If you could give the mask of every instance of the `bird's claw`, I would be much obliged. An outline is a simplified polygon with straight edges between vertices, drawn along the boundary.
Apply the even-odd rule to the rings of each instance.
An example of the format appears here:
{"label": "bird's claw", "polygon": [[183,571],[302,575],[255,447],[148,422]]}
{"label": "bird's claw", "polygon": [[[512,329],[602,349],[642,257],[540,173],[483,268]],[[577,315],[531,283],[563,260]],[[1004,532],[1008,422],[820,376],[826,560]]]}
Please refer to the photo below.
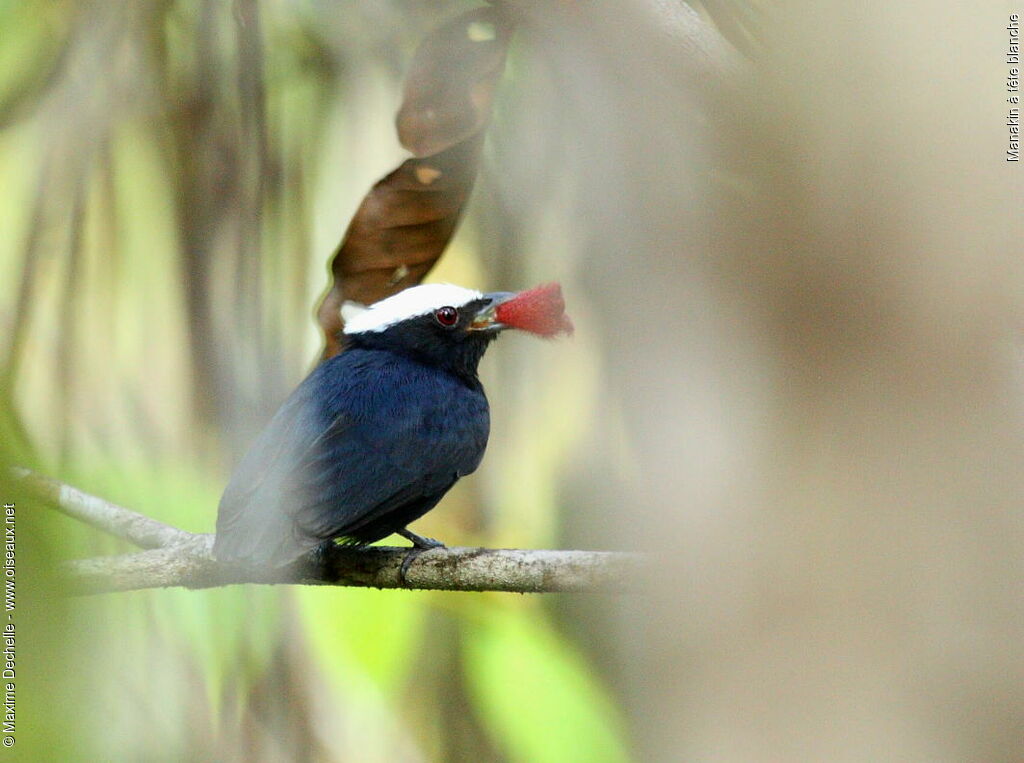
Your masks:
{"label": "bird's claw", "polygon": [[421,536],[405,528],[397,531],[397,534],[412,542],[414,547],[418,549],[423,550],[434,548],[443,548],[444,544],[438,540]]}
{"label": "bird's claw", "polygon": [[407,553],[401,564],[399,571],[399,580],[402,586],[407,586],[407,572],[413,561],[421,554],[425,551],[436,548],[445,548],[444,544],[438,540],[421,536],[406,529],[398,530],[398,534],[412,542],[413,546]]}

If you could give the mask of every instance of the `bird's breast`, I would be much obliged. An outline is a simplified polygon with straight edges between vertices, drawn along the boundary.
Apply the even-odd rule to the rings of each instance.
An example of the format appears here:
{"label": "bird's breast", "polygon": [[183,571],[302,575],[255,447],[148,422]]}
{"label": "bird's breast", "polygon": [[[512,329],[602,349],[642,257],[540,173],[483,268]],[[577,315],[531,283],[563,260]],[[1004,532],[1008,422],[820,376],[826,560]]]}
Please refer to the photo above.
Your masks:
{"label": "bird's breast", "polygon": [[362,352],[366,357],[354,358],[334,382],[325,384],[324,394],[317,396],[321,403],[321,419],[325,422],[343,418],[351,421],[359,436],[375,449],[386,450],[398,441],[423,448],[457,452],[465,458],[478,452],[481,457],[489,434],[489,404],[480,384],[470,385],[453,374],[395,354],[383,352]]}

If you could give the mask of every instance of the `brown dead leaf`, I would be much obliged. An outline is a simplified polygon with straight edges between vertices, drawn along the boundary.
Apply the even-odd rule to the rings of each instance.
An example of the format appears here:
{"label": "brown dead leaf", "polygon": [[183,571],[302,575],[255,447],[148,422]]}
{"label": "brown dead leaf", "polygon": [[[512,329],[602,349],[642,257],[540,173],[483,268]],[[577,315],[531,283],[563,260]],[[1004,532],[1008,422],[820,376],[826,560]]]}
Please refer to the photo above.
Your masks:
{"label": "brown dead leaf", "polygon": [[411,158],[373,186],[357,211],[332,261],[333,286],[319,308],[318,317],[326,339],[325,357],[331,357],[341,351],[338,335],[342,328],[340,308],[345,299],[369,304],[420,282],[440,256],[450,240],[473,185],[482,138],[480,134],[437,155],[425,158]]}
{"label": "brown dead leaf", "polygon": [[341,351],[341,305],[347,300],[370,304],[420,282],[442,254],[452,236],[475,181],[484,128],[489,120],[495,88],[503,67],[514,23],[506,12],[487,6],[461,15],[431,33],[417,51],[408,75],[397,123],[400,142],[415,155],[374,185],[356,212],[331,262],[333,283],[318,310],[318,319],[325,336],[325,360]]}
{"label": "brown dead leaf", "polygon": [[462,14],[430,34],[417,50],[406,80],[403,103],[396,120],[400,143],[417,156],[429,156],[444,150],[482,130],[489,119],[495,90],[503,70],[514,23],[508,13],[497,7],[483,7]]}

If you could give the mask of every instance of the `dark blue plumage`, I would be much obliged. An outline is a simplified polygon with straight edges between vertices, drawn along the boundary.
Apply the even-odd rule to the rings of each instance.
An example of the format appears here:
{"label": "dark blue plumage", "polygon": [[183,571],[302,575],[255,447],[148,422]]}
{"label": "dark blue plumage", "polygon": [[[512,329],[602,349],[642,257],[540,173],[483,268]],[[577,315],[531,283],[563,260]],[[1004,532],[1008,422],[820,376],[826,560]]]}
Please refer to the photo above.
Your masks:
{"label": "dark blue plumage", "polygon": [[[426,308],[407,297],[405,302],[422,311],[407,317],[373,306],[366,317],[349,321],[355,328],[368,327],[347,335],[348,350],[318,366],[292,393],[236,469],[220,503],[215,550],[217,558],[261,564],[285,564],[322,543],[336,539],[362,545],[401,530],[433,507],[459,478],[476,470],[482,458],[489,433],[489,405],[476,375],[478,360],[503,326],[493,320],[494,306],[510,295],[484,295],[459,289],[466,294],[458,305]],[[421,290],[433,289],[432,298],[454,301],[456,287],[416,287]],[[456,323],[448,323],[451,314],[438,311],[455,309]]]}

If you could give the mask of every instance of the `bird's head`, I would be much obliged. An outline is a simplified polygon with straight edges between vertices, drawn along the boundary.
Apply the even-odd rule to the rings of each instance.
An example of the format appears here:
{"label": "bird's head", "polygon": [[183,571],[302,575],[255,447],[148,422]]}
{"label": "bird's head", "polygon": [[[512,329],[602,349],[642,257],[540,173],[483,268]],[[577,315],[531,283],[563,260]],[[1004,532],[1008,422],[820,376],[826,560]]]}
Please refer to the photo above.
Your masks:
{"label": "bird's head", "polygon": [[543,336],[572,332],[572,325],[565,313],[560,287],[554,283],[519,293],[505,292],[484,293],[448,284],[429,284],[412,287],[367,307],[347,301],[342,309],[345,335],[350,345],[386,349],[408,355],[447,369],[465,377],[475,378],[477,366],[488,345],[504,329],[519,329]]}

